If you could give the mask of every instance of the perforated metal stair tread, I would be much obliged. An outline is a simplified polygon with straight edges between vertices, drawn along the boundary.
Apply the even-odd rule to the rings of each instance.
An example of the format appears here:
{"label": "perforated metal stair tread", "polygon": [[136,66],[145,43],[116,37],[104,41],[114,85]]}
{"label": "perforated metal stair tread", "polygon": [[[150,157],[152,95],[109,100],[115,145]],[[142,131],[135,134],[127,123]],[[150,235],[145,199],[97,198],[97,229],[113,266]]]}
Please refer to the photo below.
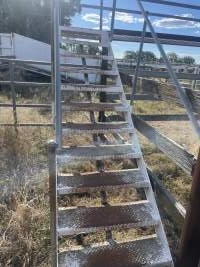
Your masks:
{"label": "perforated metal stair tread", "polygon": [[167,248],[160,242],[155,238],[145,238],[147,239],[138,240],[130,242],[122,243],[114,243],[111,245],[105,245],[89,247],[84,248],[81,250],[68,251],[59,253],[58,260],[59,258],[59,267],[71,267],[73,263],[77,267],[173,267],[172,262],[169,254],[166,252]]}
{"label": "perforated metal stair tread", "polygon": [[94,59],[99,60],[97,59],[102,60],[107,60],[111,61],[114,60],[112,56],[102,55],[94,55],[86,54],[82,54],[76,53],[78,54],[72,53],[66,52],[68,53],[64,53],[60,55],[64,57],[75,58],[79,58]]}
{"label": "perforated metal stair tread", "polygon": [[123,92],[122,88],[118,86],[105,85],[87,84],[65,84],[67,85],[62,85],[61,89],[64,91],[79,91],[96,92],[100,92],[115,93],[119,93]]}
{"label": "perforated metal stair tread", "polygon": [[93,124],[89,123],[82,124],[84,123],[65,123],[63,126],[63,132],[64,134],[87,133],[121,133],[123,132],[132,133],[134,132],[134,128],[128,125],[130,124],[126,123],[97,123]]}
{"label": "perforated metal stair tread", "polygon": [[81,193],[94,191],[99,190],[104,190],[109,189],[116,190],[122,188],[132,187],[137,188],[142,188],[149,187],[150,184],[148,180],[143,176],[139,170],[135,169],[131,169],[129,170],[122,170],[101,172],[86,173],[82,174],[66,175],[62,174],[57,177],[57,183],[58,185],[57,190],[59,195],[75,193]]}
{"label": "perforated metal stair tread", "polygon": [[84,208],[85,207],[75,208],[70,208],[63,210],[58,210],[58,235],[70,235],[82,233],[86,233],[100,231],[118,229],[122,229],[138,227],[153,226],[157,224],[159,219],[154,213],[153,209],[150,204],[146,202],[144,203],[139,202],[131,205],[115,206],[90,207]]}
{"label": "perforated metal stair tread", "polygon": [[96,68],[86,67],[80,66],[80,67],[78,66],[74,67],[70,66],[66,66],[62,65],[61,67],[61,71],[71,73],[75,73],[92,74],[96,74],[112,76],[118,76],[118,72],[117,74],[116,70],[104,70]]}
{"label": "perforated metal stair tread", "polygon": [[139,158],[141,157],[141,153],[137,148],[132,145],[122,144],[124,145],[107,145],[97,146],[99,147],[93,146],[71,147],[63,148],[62,150],[58,151],[58,157],[57,155],[58,162],[62,163],[62,162],[66,163],[66,160],[97,160],[112,159],[133,158]]}
{"label": "perforated metal stair tread", "polygon": [[124,111],[128,111],[128,104],[127,106],[123,104],[119,103],[108,103],[104,102],[100,103],[88,102],[69,102],[71,103],[67,103],[62,107],[64,111],[102,111],[106,110],[111,111],[119,111],[123,112]]}

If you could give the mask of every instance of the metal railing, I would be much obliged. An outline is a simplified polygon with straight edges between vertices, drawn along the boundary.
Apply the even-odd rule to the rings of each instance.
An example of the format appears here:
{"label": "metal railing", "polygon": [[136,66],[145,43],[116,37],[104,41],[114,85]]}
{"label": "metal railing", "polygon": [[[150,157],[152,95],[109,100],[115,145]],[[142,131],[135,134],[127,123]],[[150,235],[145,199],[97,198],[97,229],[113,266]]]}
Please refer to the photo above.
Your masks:
{"label": "metal railing", "polygon": [[[50,62],[46,62],[29,60],[19,60],[15,59],[1,58],[0,61],[4,63],[7,67],[8,70],[9,80],[0,80],[0,84],[2,88],[2,90],[9,91],[10,91],[11,99],[11,103],[0,103],[0,108],[12,108],[13,113],[13,117],[14,123],[12,124],[5,123],[1,124],[0,125],[6,126],[10,126],[12,125],[16,127],[19,126],[46,126],[46,124],[40,123],[42,124],[36,123],[37,124],[29,123],[18,123],[17,109],[20,108],[42,108],[49,109],[50,112],[52,108],[52,103],[22,103],[18,104],[17,101],[17,96],[16,87],[20,86],[20,90],[25,91],[29,90],[29,87],[38,87],[42,88],[47,89],[51,86],[51,82],[30,82],[17,80],[15,74],[17,69],[29,69],[29,67],[38,66],[47,66],[51,67],[51,63]],[[47,124],[48,127],[51,124]],[[53,98],[51,98],[52,100],[53,102]]]}
{"label": "metal railing", "polygon": [[[173,69],[167,56],[161,43],[160,42],[158,37],[151,22],[149,18],[149,14],[146,11],[142,3],[143,0],[136,0],[139,8],[149,29],[163,59],[166,65],[171,78],[178,94],[183,104],[194,129],[198,136],[199,138],[200,136],[200,126],[196,116],[195,116],[192,105],[187,96],[182,88],[177,76]],[[167,1],[163,1],[161,2],[157,0],[145,0],[145,2],[162,3],[168,4],[172,2]],[[133,92],[132,96],[133,96],[136,89],[137,80],[137,76],[136,75],[134,82]],[[139,60],[137,66],[138,68],[135,70],[139,69],[139,65],[140,61]],[[189,5],[185,5],[181,4],[181,7],[185,7]],[[143,50],[141,49],[140,53]]]}

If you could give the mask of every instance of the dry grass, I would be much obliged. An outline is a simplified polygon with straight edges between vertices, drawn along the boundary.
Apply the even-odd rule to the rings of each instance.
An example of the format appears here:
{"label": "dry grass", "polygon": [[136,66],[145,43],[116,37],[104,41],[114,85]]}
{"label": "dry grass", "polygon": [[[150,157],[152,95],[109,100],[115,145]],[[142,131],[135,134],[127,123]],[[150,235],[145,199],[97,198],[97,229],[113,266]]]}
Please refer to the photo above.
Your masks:
{"label": "dry grass", "polygon": [[[0,175],[1,173],[0,186],[1,196],[0,203],[0,266],[11,266],[16,267],[27,266],[48,266],[49,252],[50,243],[49,236],[49,227],[48,182],[47,157],[46,144],[53,134],[50,129],[40,128],[19,128],[17,134],[14,128],[5,127],[0,129],[0,145],[1,149],[0,160]],[[43,118],[39,112],[23,109],[19,111],[23,121],[27,119],[33,122],[38,122],[38,119],[47,121],[48,117]],[[10,117],[10,113],[5,112],[4,117],[8,123]]]}
{"label": "dry grass", "polygon": [[7,204],[0,204],[0,231],[1,235],[0,240],[0,258],[1,266],[13,266],[18,267],[25,266],[48,266],[49,251],[50,247],[49,230],[49,216],[47,190],[47,185],[43,185],[41,188],[37,187],[31,188],[29,192],[26,188],[25,193],[13,193],[11,198],[6,200]]}
{"label": "dry grass", "polygon": [[[1,152],[0,157],[1,191],[2,195],[0,205],[0,266],[25,267],[49,266],[49,250],[50,246],[49,233],[48,186],[48,175],[47,164],[46,143],[53,135],[51,130],[43,128],[20,128],[17,136],[13,128],[2,128],[0,131],[0,142]],[[190,185],[190,178],[186,175],[168,159],[144,139],[140,137],[146,161],[158,176],[178,199],[186,206],[189,197]],[[191,135],[191,129],[187,122],[175,123],[167,123],[155,122],[151,124],[156,127],[162,132],[167,134],[181,144],[195,153],[197,148],[196,138]],[[172,104],[164,103],[142,103],[138,101],[136,111],[141,114],[154,114],[158,113],[163,114],[182,113],[181,109],[176,107]],[[102,204],[100,194],[92,194],[88,195],[67,197],[60,199],[62,206],[93,206]],[[18,111],[20,122],[49,122],[50,114],[38,112],[30,109],[22,109]],[[120,192],[107,192],[109,202],[112,204],[117,204],[123,201],[128,202],[134,201],[141,198],[134,190],[123,190]],[[113,236],[118,241],[130,240],[139,235],[152,233],[152,229],[147,229],[143,232],[140,229],[136,230],[114,231]],[[64,171],[94,171],[96,167],[94,163],[78,163],[64,169]],[[91,144],[92,138],[84,135],[73,138],[65,138],[64,142],[72,145],[83,144]],[[105,166],[106,170],[113,169],[122,169],[131,167],[130,161],[108,161]],[[173,249],[177,246],[177,239],[173,237],[174,231],[172,223],[165,219],[163,220],[170,238],[170,244]],[[84,244],[105,241],[105,235],[101,233],[97,235],[91,234],[84,237]],[[0,110],[1,122],[12,122],[12,112],[7,110]],[[75,238],[62,240],[62,244],[66,247],[70,247],[77,244]],[[84,114],[80,114],[76,118],[79,122],[90,119]],[[68,116],[69,121],[74,118]]]}

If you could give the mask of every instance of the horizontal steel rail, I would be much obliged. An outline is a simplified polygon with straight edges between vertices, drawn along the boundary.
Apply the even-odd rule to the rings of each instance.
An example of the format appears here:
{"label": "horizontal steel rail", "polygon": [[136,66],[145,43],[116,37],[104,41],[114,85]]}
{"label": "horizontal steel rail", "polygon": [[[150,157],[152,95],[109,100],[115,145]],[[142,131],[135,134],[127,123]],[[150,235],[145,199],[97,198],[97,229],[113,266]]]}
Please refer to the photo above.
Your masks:
{"label": "horizontal steel rail", "polygon": [[[52,108],[52,105],[50,104],[16,104],[16,108]],[[6,108],[13,107],[13,104],[5,103],[0,103],[0,109],[1,107]]]}
{"label": "horizontal steel rail", "polygon": [[44,61],[28,60],[15,59],[11,58],[0,58],[0,61],[10,62],[17,63],[33,64],[47,65],[51,65],[51,62]]}
{"label": "horizontal steel rail", "polygon": [[[15,85],[26,86],[51,86],[51,83],[45,83],[31,82],[27,82],[13,81],[14,86]],[[0,84],[5,85],[9,85],[13,82],[9,81],[0,81]]]}
{"label": "horizontal steel rail", "polygon": [[[200,47],[200,38],[196,36],[189,36],[172,34],[162,33],[157,33],[157,35],[159,39],[162,44],[167,44],[174,45]],[[114,33],[113,40],[117,41],[136,42],[141,42],[141,31],[126,30],[120,29],[114,29]],[[145,43],[154,43],[154,40],[151,34],[151,32],[146,32],[145,37]]]}
{"label": "horizontal steel rail", "polygon": [[142,0],[142,2],[145,2],[152,3],[165,5],[178,7],[185,8],[189,9],[200,10],[200,6],[199,5],[195,5],[183,3],[168,1],[164,0],[160,1],[162,0]]}
{"label": "horizontal steel rail", "polygon": [[[166,14],[153,12],[148,12],[148,15],[151,16],[156,17],[171,18],[181,20],[187,21],[200,22],[200,19],[191,17],[182,17],[182,16]],[[141,12],[136,10],[132,10],[120,8],[116,8],[116,12],[123,12],[131,14],[139,15],[143,15],[142,14]],[[81,4],[81,7],[86,8],[96,9],[98,10],[102,7],[95,5],[85,4]],[[104,5],[103,10],[107,11],[111,11],[112,13],[113,8],[111,7],[105,7]]]}
{"label": "horizontal steel rail", "polygon": [[21,127],[52,127],[55,125],[52,123],[17,123],[17,125],[16,125],[9,123],[0,123],[0,127],[14,127],[12,126],[16,127],[14,126]]}

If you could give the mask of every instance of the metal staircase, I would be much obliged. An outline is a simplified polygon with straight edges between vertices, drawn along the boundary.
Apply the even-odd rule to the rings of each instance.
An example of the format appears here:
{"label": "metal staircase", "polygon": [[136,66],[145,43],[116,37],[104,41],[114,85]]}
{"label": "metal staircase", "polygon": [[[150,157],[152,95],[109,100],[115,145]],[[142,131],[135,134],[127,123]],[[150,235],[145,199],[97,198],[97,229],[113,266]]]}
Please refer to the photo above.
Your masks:
{"label": "metal staircase", "polygon": [[[52,257],[52,266],[67,267],[104,267],[173,266],[171,255],[147,172],[132,120],[130,107],[126,99],[116,63],[113,55],[108,32],[70,27],[57,27],[58,19],[56,19],[53,53],[54,67],[53,65],[55,92],[55,114],[56,142],[50,142],[49,148],[50,198]],[[74,207],[61,208],[59,200],[66,196],[74,194],[77,196],[91,193],[100,193],[101,204],[97,206]],[[66,64],[60,64],[60,49],[59,44],[61,40],[68,43],[100,47],[100,54],[92,56],[84,53],[76,54],[65,53]],[[109,204],[107,192],[119,192],[125,188],[137,189],[138,196],[142,189],[145,196],[139,201],[121,203],[114,205]],[[137,237],[130,241],[118,242],[113,238],[112,230],[139,229],[144,232],[142,236]],[[69,136],[71,141],[74,136],[85,134],[92,136],[92,144],[81,146],[63,146],[63,139]],[[84,234],[105,232],[106,242],[84,246]],[[76,73],[83,75],[83,82],[60,84],[60,73]],[[129,168],[107,170],[106,166],[112,161],[130,159],[135,167]],[[95,162],[96,171],[88,172],[78,170],[69,172],[71,163],[76,167],[79,162],[91,162]],[[80,245],[69,249],[61,248],[62,237],[75,237]],[[90,121],[76,122],[76,112],[88,112]],[[113,94],[118,96],[118,101],[111,101]],[[86,94],[88,101],[82,101],[82,94]],[[151,228],[151,234],[145,235],[145,230]],[[88,63],[92,60],[96,61],[91,67]],[[69,122],[68,113],[73,120]],[[110,134],[115,139],[109,140]],[[73,93],[77,100],[73,101]],[[96,74],[96,82],[93,81]],[[76,58],[76,62],[71,59]]]}

